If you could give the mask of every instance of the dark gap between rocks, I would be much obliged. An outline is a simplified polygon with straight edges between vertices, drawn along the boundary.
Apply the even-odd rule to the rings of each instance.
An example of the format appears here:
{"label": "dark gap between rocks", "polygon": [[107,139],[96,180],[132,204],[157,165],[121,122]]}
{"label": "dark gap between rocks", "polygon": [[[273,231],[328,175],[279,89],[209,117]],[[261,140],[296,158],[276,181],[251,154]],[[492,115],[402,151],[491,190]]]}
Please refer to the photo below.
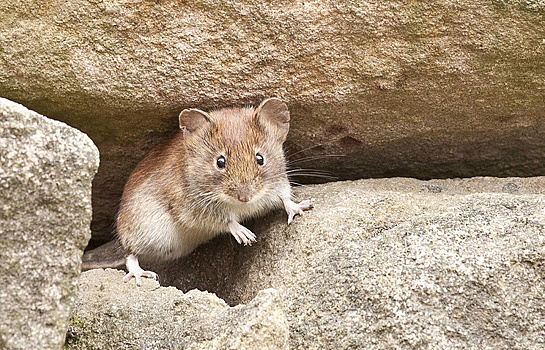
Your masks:
{"label": "dark gap between rocks", "polygon": [[[230,234],[223,234],[200,246],[188,256],[173,261],[156,264],[150,264],[149,267],[159,274],[161,286],[173,286],[185,292],[194,289],[214,293],[232,306],[248,302],[254,298],[260,290],[268,288],[278,288],[279,286],[268,284],[266,276],[259,285],[247,283],[249,274],[256,273],[256,268],[262,276],[267,274],[268,263],[263,258],[264,252],[274,250],[276,254],[283,254],[278,248],[284,246],[284,242],[275,242],[269,233],[271,222],[278,223],[282,217],[281,225],[285,225],[285,212],[277,211],[268,215],[245,222],[244,225],[254,232],[257,237],[257,242],[250,246],[239,245]],[[241,295],[240,290],[246,291]]]}

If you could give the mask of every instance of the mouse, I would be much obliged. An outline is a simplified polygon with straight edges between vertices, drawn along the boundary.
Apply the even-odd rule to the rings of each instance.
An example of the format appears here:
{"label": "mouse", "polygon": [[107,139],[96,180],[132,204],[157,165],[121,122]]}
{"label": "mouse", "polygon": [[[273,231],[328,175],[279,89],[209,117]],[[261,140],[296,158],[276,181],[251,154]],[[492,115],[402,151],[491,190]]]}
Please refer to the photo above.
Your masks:
{"label": "mouse", "polygon": [[139,261],[159,262],[177,259],[188,254],[201,244],[223,233],[230,233],[239,244],[250,245],[256,241],[256,235],[240,223],[273,210],[283,208],[287,214],[287,223],[291,223],[294,217],[313,207],[309,199],[297,203],[293,201],[283,146],[289,130],[290,114],[287,104],[277,98],[267,98],[256,107],[226,108],[206,112],[195,108],[183,110],[179,115],[179,129],[173,138],[161,144],[146,155],[134,169],[125,185],[116,219],[117,238],[127,253],[125,263],[127,272],[123,279],[126,283],[133,278],[140,287],[143,278],[159,279],[155,272],[142,269]]}

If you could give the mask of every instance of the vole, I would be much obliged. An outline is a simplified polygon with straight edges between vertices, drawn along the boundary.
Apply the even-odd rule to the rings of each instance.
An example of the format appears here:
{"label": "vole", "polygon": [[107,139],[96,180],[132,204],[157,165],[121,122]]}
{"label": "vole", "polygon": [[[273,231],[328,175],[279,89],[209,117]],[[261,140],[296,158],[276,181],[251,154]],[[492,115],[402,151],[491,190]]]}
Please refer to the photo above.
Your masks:
{"label": "vole", "polygon": [[184,109],[179,116],[179,131],[174,138],[154,149],[138,164],[130,176],[124,189],[116,221],[118,238],[127,252],[125,283],[134,277],[137,285],[141,285],[141,277],[157,279],[157,273],[143,270],[139,264],[139,257],[148,261],[161,261],[175,259],[188,254],[199,245],[224,232],[230,232],[239,244],[249,245],[257,240],[255,234],[241,224],[243,220],[257,216],[282,205],[288,216],[288,225],[294,216],[313,207],[308,199],[296,204],[291,198],[291,190],[286,171],[286,162],[282,147],[289,130],[290,115],[287,105],[279,99],[271,98],[263,101],[258,107],[230,108],[207,112],[197,109]]}

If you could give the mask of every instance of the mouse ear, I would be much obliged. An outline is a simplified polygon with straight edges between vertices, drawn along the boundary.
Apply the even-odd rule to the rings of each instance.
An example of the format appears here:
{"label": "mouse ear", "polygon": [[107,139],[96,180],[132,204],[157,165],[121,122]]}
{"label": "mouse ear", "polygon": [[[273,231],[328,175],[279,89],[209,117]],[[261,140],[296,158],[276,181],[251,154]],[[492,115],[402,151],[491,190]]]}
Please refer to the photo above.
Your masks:
{"label": "mouse ear", "polygon": [[285,139],[289,130],[290,113],[286,104],[281,100],[277,98],[269,98],[262,102],[257,109],[256,114],[257,120],[270,132],[276,133],[283,142]]}
{"label": "mouse ear", "polygon": [[200,129],[210,122],[211,120],[210,116],[205,112],[198,109],[185,109],[180,113],[179,118],[179,125],[180,129],[184,132],[184,134],[188,133],[192,133]]}

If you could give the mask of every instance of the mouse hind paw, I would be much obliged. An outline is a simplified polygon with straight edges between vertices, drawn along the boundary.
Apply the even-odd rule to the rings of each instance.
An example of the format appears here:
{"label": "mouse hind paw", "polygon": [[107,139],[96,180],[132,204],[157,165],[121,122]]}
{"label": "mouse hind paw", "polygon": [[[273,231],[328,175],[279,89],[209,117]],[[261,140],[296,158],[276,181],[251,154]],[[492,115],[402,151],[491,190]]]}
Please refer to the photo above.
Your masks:
{"label": "mouse hind paw", "polygon": [[124,276],[123,280],[126,284],[130,279],[134,277],[136,281],[136,286],[141,286],[142,284],[142,277],[153,278],[151,279],[157,280],[158,278],[157,274],[155,272],[142,270],[143,271],[135,271],[137,272],[132,271],[128,273]]}
{"label": "mouse hind paw", "polygon": [[142,286],[142,277],[151,278],[158,281],[158,276],[155,272],[149,271],[144,270],[139,266],[138,259],[135,255],[132,254],[127,257],[126,262],[126,266],[129,272],[124,276],[123,280],[125,283],[134,277],[136,281],[136,286]]}

